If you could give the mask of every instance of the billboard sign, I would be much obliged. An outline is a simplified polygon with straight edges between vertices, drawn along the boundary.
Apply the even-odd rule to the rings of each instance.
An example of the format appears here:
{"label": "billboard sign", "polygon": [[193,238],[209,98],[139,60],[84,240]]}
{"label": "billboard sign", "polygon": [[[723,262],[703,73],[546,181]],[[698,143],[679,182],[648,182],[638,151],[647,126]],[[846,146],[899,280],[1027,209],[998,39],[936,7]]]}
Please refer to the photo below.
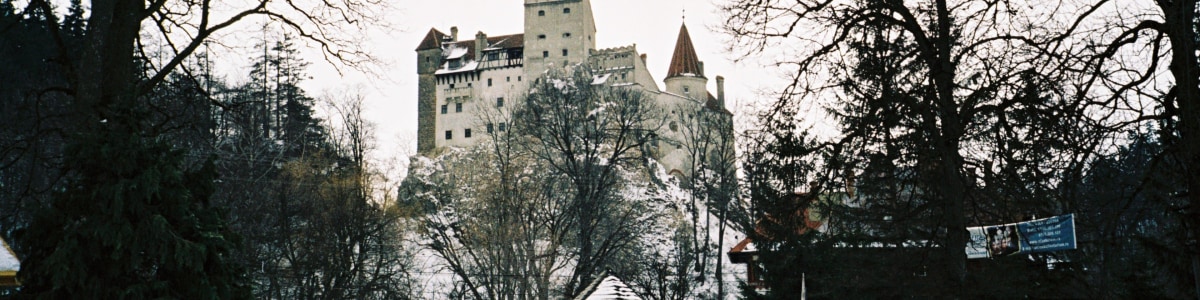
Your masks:
{"label": "billboard sign", "polygon": [[1076,245],[1073,214],[1066,215],[1009,224],[990,226],[973,227],[967,228],[970,236],[966,250],[967,258],[972,259],[1057,251],[1075,249]]}

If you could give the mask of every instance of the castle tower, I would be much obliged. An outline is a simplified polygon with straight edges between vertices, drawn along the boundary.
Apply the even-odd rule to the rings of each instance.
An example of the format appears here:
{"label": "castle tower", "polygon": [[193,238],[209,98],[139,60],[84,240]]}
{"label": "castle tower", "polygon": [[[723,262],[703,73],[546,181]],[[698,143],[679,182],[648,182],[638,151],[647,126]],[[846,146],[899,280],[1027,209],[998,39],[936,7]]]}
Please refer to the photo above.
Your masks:
{"label": "castle tower", "polygon": [[435,110],[437,102],[436,91],[436,71],[442,63],[442,42],[453,42],[457,33],[457,28],[452,28],[453,36],[448,36],[434,28],[430,30],[415,51],[417,52],[418,94],[418,153],[424,154],[433,150],[436,146],[436,117]]}
{"label": "castle tower", "polygon": [[666,84],[666,91],[675,94],[703,101],[708,101],[706,89],[707,79],[704,74],[703,63],[699,60],[687,29],[686,24],[681,26],[674,51],[664,83]]}
{"label": "castle tower", "polygon": [[524,43],[524,64],[526,77],[537,78],[551,65],[560,67],[566,64],[575,64],[585,62],[590,52],[595,49],[596,28],[590,0],[525,0]]}

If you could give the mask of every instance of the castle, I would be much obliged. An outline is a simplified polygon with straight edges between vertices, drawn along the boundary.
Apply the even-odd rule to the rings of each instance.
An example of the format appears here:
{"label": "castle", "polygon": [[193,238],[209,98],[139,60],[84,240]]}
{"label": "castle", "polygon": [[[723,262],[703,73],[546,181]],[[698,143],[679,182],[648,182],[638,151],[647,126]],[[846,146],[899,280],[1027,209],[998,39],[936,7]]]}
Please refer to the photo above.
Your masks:
{"label": "castle", "polygon": [[[716,75],[716,97],[707,90],[708,79],[705,74],[703,62],[698,59],[685,23],[681,27],[662,90],[646,68],[646,55],[638,53],[636,45],[598,50],[594,42],[597,31],[590,0],[524,0],[524,33],[494,36],[479,32],[472,38],[460,39],[458,27],[452,27],[449,34],[432,28],[416,48],[418,63],[418,153],[428,155],[441,147],[464,147],[474,145],[493,130],[504,131],[509,123],[484,123],[476,112],[487,109],[507,110],[516,98],[528,89],[529,83],[551,67],[583,64],[592,66],[597,77],[596,83],[638,89],[656,102],[664,112],[669,112],[668,124],[656,133],[661,140],[649,153],[675,175],[690,176],[688,165],[697,157],[703,158],[716,147],[732,152],[732,115],[725,107],[724,78]],[[702,151],[687,151],[683,127],[697,122],[686,122],[701,115],[716,116],[715,123],[702,129],[723,138],[719,146],[704,146]],[[714,153],[708,157],[722,156]]]}

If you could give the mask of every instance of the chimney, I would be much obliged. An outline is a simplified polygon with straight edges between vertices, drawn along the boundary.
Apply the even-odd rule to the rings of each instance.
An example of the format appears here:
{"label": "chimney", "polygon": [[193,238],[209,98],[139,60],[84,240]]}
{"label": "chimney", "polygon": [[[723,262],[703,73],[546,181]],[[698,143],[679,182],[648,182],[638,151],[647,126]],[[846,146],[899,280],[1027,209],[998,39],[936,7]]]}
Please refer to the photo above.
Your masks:
{"label": "chimney", "polygon": [[646,64],[647,58],[647,54],[644,54],[644,53],[640,55],[641,61],[642,59],[643,64]]}
{"label": "chimney", "polygon": [[458,29],[456,26],[452,26],[451,29],[451,42],[454,42],[458,40]]}
{"label": "chimney", "polygon": [[697,75],[700,75],[701,77],[705,76],[704,68],[705,66],[703,61],[699,61],[698,63],[699,71],[700,74]]}
{"label": "chimney", "polygon": [[475,44],[474,59],[477,61],[482,61],[483,57],[482,53],[485,47],[487,47],[487,35],[481,31],[476,34],[475,39]]}
{"label": "chimney", "polygon": [[724,80],[724,76],[716,76],[717,92],[717,97],[718,103],[720,107],[725,108],[725,97]]}

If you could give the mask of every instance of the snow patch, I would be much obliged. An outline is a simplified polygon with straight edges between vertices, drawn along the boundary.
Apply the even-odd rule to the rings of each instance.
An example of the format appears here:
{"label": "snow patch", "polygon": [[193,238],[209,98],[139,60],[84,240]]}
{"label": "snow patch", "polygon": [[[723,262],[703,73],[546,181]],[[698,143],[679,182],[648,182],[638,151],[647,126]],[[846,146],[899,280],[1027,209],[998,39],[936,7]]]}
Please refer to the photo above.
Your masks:
{"label": "snow patch", "polygon": [[20,265],[19,261],[6,243],[0,240],[0,272],[11,271],[19,271]]}
{"label": "snow patch", "polygon": [[600,74],[598,75],[593,75],[593,80],[591,84],[594,85],[601,85],[606,83],[611,76],[613,74]]}
{"label": "snow patch", "polygon": [[448,48],[449,52],[446,59],[451,60],[461,58],[466,55],[469,51],[467,48],[463,47],[454,47],[449,49]]}
{"label": "snow patch", "polygon": [[596,287],[595,291],[582,300],[604,300],[608,299],[621,300],[641,300],[642,298],[635,293],[630,287],[617,277],[610,275],[603,279],[603,281]]}

